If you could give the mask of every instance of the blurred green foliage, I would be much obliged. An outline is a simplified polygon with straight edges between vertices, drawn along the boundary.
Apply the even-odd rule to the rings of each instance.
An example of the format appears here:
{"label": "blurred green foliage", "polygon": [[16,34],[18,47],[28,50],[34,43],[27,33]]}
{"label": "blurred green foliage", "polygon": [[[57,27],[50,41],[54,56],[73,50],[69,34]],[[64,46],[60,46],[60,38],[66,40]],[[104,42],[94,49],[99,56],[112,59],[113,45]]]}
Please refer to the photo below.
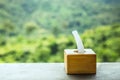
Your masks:
{"label": "blurred green foliage", "polygon": [[68,48],[71,49],[76,48],[76,45],[74,41],[73,37],[71,33],[72,30],[77,29],[79,32],[86,48],[91,48],[96,52],[97,56],[97,60],[98,62],[115,61],[120,61],[120,23],[119,25],[120,19],[120,10],[119,12],[120,4],[119,6],[120,1],[118,0],[89,0],[91,1],[85,0],[28,0],[1,0],[0,3],[0,62],[54,62],[63,62],[63,57],[64,49]]}
{"label": "blurred green foliage", "polygon": [[[24,36],[11,37],[6,40],[8,41],[4,41],[0,43],[0,62],[63,62],[63,57],[64,49],[69,48],[69,49],[73,49],[76,48],[76,44],[74,41],[73,36],[69,35],[65,36],[63,35],[59,35],[61,36],[56,37],[53,35],[49,35],[48,37],[44,37],[35,39],[23,37]],[[120,61],[120,24],[115,24],[117,25],[108,26],[104,26],[93,29],[87,30],[81,35],[83,42],[85,46],[85,48],[91,48],[96,52],[97,56],[97,61],[102,62],[111,61],[109,62],[116,61]],[[4,42],[6,43],[3,43]]]}
{"label": "blurred green foliage", "polygon": [[[29,33],[30,28],[29,24],[34,25],[38,25],[40,29],[41,27],[45,32],[42,33],[51,34],[56,34],[56,35],[61,33],[70,34],[73,29],[77,29],[80,33],[84,32],[84,30],[96,27],[96,26],[107,25],[111,24],[118,23],[120,22],[120,10],[120,4],[119,6],[120,0],[80,0],[28,0],[0,0],[0,24],[3,23],[9,22],[11,24],[9,25],[14,25],[16,29],[16,35],[20,34],[18,33],[26,34],[24,30],[25,27],[26,29],[29,25],[28,31]],[[33,28],[32,25],[31,28]],[[36,34],[38,34],[37,32]]]}
{"label": "blurred green foliage", "polygon": [[85,44],[83,44],[87,47],[94,49],[97,54],[97,58],[99,62],[109,62],[116,61],[120,61],[120,24],[115,24],[113,25],[109,26],[111,25],[99,27],[93,30],[89,30],[83,33],[82,37]]}

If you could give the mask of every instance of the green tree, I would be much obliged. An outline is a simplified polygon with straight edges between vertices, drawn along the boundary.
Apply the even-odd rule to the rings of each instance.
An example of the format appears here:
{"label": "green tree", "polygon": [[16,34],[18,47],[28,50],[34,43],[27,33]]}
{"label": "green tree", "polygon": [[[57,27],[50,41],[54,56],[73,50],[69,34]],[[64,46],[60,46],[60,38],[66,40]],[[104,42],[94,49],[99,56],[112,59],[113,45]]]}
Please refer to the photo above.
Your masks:
{"label": "green tree", "polygon": [[38,27],[38,25],[34,22],[28,22],[24,24],[24,27],[27,34],[32,34]]}

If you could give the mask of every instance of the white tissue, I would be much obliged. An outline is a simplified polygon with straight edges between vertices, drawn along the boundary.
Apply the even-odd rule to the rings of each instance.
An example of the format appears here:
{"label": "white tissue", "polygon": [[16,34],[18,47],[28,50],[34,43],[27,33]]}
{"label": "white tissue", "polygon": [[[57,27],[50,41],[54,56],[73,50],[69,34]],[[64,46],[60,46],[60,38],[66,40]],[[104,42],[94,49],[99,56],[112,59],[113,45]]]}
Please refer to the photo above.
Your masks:
{"label": "white tissue", "polygon": [[77,45],[78,53],[84,53],[84,48],[81,38],[80,38],[78,33],[75,29],[73,32],[72,30],[72,33],[75,39]]}

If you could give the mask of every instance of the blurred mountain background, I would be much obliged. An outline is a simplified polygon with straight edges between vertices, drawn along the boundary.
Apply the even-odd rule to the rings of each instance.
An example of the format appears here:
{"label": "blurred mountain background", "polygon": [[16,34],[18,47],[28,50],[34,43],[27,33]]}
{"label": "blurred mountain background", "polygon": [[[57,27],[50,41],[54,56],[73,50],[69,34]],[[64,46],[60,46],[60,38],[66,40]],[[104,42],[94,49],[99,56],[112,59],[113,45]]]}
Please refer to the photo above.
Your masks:
{"label": "blurred mountain background", "polygon": [[97,61],[100,62],[120,62],[120,0],[0,0],[0,61],[1,63],[8,62],[57,62],[63,62],[64,57],[63,59],[64,49],[70,48],[68,49],[71,49],[76,48],[76,44],[72,35],[71,31],[76,30],[79,32],[85,47],[86,48],[91,48],[96,52],[97,56]]}

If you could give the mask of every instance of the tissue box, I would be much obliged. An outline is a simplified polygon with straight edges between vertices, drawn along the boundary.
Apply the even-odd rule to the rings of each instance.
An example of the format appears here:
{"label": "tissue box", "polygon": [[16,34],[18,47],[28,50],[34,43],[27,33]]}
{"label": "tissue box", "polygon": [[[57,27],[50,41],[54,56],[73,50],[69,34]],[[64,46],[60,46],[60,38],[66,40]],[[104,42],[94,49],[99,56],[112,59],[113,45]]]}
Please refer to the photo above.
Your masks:
{"label": "tissue box", "polygon": [[65,70],[67,74],[95,74],[96,72],[96,56],[95,52],[91,49],[85,49],[85,52],[83,53],[78,53],[77,49],[65,49],[64,52],[64,58]]}

